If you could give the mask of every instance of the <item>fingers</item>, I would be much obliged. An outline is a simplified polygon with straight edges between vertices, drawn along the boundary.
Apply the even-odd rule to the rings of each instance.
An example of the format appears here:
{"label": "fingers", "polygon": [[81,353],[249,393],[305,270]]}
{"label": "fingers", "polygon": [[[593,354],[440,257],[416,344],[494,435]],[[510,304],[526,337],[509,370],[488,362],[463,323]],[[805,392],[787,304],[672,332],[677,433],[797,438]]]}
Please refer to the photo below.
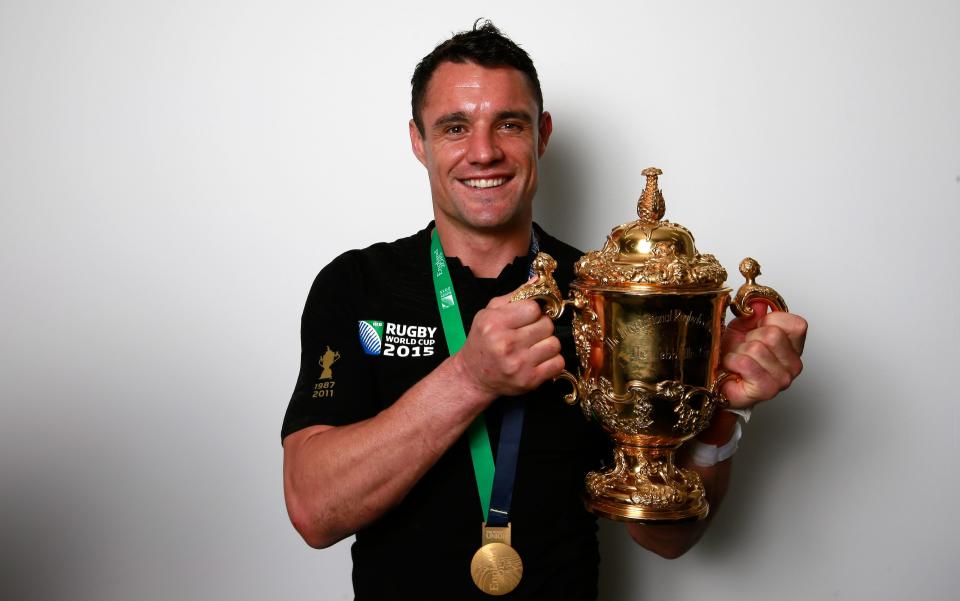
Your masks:
{"label": "fingers", "polygon": [[772,399],[780,392],[788,388],[796,376],[791,374],[784,368],[775,363],[766,348],[759,351],[752,349],[747,353],[730,353],[725,356],[723,362],[724,368],[741,376],[739,380],[726,382],[721,390],[734,408],[748,408],[759,402]]}
{"label": "fingers", "polygon": [[[490,300],[487,306],[489,308],[496,308],[511,303],[513,296],[525,286],[534,282],[537,280],[537,276],[531,276],[527,282],[519,287],[515,290],[504,295],[495,297]],[[517,301],[518,303],[524,301]]]}
{"label": "fingers", "polygon": [[738,347],[738,351],[753,357],[763,367],[770,372],[775,372],[783,367],[791,377],[796,377],[802,368],[800,353],[794,342],[785,330],[775,325],[762,325],[747,334],[743,343]]}
{"label": "fingers", "polygon": [[502,379],[499,388],[499,395],[514,395],[533,390],[547,380],[556,377],[564,367],[564,360],[560,352],[560,342],[556,337],[551,336],[538,342],[529,348],[502,357],[501,369]]}
{"label": "fingers", "polygon": [[762,319],[768,314],[769,306],[764,301],[755,301],[749,305],[754,312],[749,316],[737,317],[728,324],[728,328],[735,331],[745,333],[750,331],[757,327]]}
{"label": "fingers", "polygon": [[466,343],[458,355],[464,366],[483,387],[496,396],[519,394],[536,388],[546,380],[556,376],[564,368],[560,342],[553,334],[554,328],[552,321],[543,314],[538,304],[531,299],[509,303],[509,296],[501,296],[494,299],[475,316]]}
{"label": "fingers", "polygon": [[493,308],[489,307],[478,312],[471,327],[470,333],[489,339],[496,344],[509,346],[498,350],[501,352],[510,352],[514,345],[528,347],[543,339],[552,335],[554,327],[552,321],[543,314],[535,301],[526,300]]}
{"label": "fingers", "polygon": [[772,398],[789,386],[802,370],[803,366],[800,356],[806,334],[806,322],[800,316],[774,312],[759,319],[759,325],[751,330],[729,349],[722,361],[723,368],[740,376],[740,381],[727,381],[721,390],[734,407],[743,408]]}
{"label": "fingers", "polygon": [[562,355],[556,355],[536,366],[534,370],[534,380],[537,386],[547,381],[558,377],[565,367],[565,362]]}
{"label": "fingers", "polygon": [[559,354],[560,350],[560,342],[553,334],[553,323],[547,318],[543,317],[535,322],[519,328],[511,329],[507,328],[492,332],[486,337],[485,345],[495,356],[503,358],[504,364],[514,367],[508,372],[515,373],[522,369],[535,366]]}
{"label": "fingers", "polygon": [[503,318],[510,327],[519,327],[532,323],[542,316],[543,312],[539,304],[534,300],[530,299],[526,299],[519,301],[510,301],[510,295],[501,296],[493,298],[484,310],[497,311],[503,311]]}
{"label": "fingers", "polygon": [[549,335],[529,347],[529,364],[537,366],[555,360],[559,359],[560,367],[558,371],[563,369],[563,358],[561,355],[561,345],[559,339],[553,335]]}
{"label": "fingers", "polygon": [[784,312],[774,312],[767,315],[761,320],[760,325],[776,327],[785,333],[791,346],[797,354],[802,354],[804,347],[808,325],[805,319],[797,315]]}

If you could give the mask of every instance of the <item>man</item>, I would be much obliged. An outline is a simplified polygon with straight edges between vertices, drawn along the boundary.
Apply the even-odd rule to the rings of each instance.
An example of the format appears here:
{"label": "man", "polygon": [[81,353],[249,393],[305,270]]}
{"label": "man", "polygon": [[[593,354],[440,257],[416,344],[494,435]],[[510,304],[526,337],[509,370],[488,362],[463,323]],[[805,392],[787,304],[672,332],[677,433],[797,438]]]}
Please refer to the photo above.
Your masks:
{"label": "man", "polygon": [[[435,221],[413,236],[340,255],[317,276],[303,315],[301,373],[283,425],[285,495],[291,521],[311,547],[325,547],[355,533],[353,582],[357,598],[489,599],[471,580],[471,559],[481,544],[481,523],[495,517],[497,499],[486,501],[470,439],[485,425],[498,467],[491,497],[506,496],[513,547],[523,560],[523,577],[508,599],[595,599],[598,561],[595,518],[585,511],[580,500],[584,473],[604,459],[604,440],[576,409],[561,402],[562,386],[551,381],[568,364],[573,365],[568,321],[554,326],[534,301],[509,302],[510,293],[528,278],[529,257],[538,247],[556,257],[560,266],[554,277],[564,291],[573,277],[572,265],[581,254],[532,224],[532,204],[538,181],[538,164],[552,133],[551,115],[544,111],[536,70],[526,54],[488,22],[441,44],[418,65],[414,75],[410,135],[413,152],[428,171]],[[744,377],[723,389],[734,407],[747,408],[784,390],[799,373],[806,323],[796,316],[779,312],[728,326],[723,367]],[[706,521],[664,526],[628,525],[631,535],[641,545],[667,557],[677,557],[698,539]],[[721,499],[729,473],[730,460],[699,469],[714,505]],[[705,434],[718,447],[730,439],[734,419],[724,412]],[[467,334],[459,346],[456,325],[448,323],[449,305],[451,299]],[[505,489],[498,480],[511,456],[516,460],[515,479]],[[500,445],[517,431],[523,431],[516,455]],[[437,279],[448,270],[452,287]]]}

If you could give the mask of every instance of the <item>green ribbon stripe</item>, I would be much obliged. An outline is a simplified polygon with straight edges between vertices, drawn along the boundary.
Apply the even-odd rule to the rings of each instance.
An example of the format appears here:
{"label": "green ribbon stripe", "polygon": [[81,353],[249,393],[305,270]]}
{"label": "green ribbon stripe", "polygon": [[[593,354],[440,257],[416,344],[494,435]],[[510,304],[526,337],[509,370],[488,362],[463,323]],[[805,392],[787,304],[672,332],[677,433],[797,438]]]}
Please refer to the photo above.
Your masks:
{"label": "green ribbon stripe", "polygon": [[[449,271],[436,228],[434,228],[431,242],[432,270],[433,282],[442,325],[450,357],[458,352],[465,343],[466,335]],[[482,519],[486,520],[488,515],[495,471],[493,456],[484,414],[480,413],[468,427],[468,433],[473,467],[482,509]]]}

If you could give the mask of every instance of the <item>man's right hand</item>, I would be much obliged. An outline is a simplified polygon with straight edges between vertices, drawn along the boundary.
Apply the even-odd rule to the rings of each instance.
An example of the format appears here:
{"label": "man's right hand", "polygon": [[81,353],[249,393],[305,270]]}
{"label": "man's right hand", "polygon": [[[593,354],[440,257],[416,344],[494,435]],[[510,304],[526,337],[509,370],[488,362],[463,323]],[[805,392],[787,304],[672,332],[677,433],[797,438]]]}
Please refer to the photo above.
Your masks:
{"label": "man's right hand", "polygon": [[553,334],[554,328],[552,321],[544,315],[536,301],[529,299],[511,303],[511,293],[491,300],[486,308],[476,314],[464,346],[452,359],[467,385],[492,400],[500,396],[521,394],[536,388],[544,382],[557,376],[564,368],[560,342]]}

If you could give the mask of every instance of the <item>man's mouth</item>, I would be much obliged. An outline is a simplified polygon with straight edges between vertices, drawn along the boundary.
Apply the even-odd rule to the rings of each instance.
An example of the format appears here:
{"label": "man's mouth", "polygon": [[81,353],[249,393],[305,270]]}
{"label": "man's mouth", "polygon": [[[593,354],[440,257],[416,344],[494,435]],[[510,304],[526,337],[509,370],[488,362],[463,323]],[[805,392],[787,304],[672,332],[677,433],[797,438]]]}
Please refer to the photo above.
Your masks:
{"label": "man's mouth", "polygon": [[479,189],[491,188],[503,185],[507,180],[509,178],[501,177],[496,178],[482,178],[461,180],[464,185]]}

